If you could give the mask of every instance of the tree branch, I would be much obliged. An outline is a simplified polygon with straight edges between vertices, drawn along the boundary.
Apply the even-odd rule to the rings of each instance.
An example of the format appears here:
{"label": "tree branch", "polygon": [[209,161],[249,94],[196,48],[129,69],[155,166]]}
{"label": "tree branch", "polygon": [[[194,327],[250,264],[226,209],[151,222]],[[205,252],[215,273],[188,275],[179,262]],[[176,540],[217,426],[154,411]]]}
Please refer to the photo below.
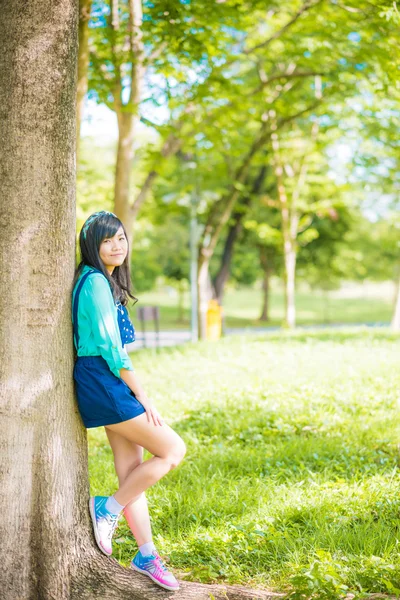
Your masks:
{"label": "tree branch", "polygon": [[264,162],[253,182],[251,191],[245,194],[239,205],[233,213],[233,222],[229,229],[225,242],[218,272],[215,277],[213,283],[217,298],[221,303],[224,286],[229,274],[233,251],[236,240],[242,228],[242,221],[251,203],[253,196],[259,194],[262,188],[267,172],[267,164]]}
{"label": "tree branch", "polygon": [[168,43],[165,41],[152,51],[146,59],[146,63],[148,63],[148,66],[161,55],[162,52],[168,47]]}
{"label": "tree branch", "polygon": [[[236,171],[234,182],[228,192],[217,202],[212,205],[202,236],[202,241],[200,247],[200,260],[209,259],[213,253],[221,231],[228,219],[240,193],[237,184],[242,184],[246,175],[251,162],[254,156],[264,145],[268,140],[272,132],[271,128],[266,121],[261,125],[257,139],[254,141],[249,151]],[[320,98],[316,102],[295,114],[277,121],[276,125],[276,129],[280,129],[286,124],[311,111],[321,103]],[[223,208],[222,215],[218,215],[221,205]]]}
{"label": "tree branch", "polygon": [[347,11],[347,12],[359,14],[360,13],[365,14],[365,12],[361,9],[349,6],[343,4],[335,3],[335,6]]}
{"label": "tree branch", "polygon": [[295,15],[282,27],[271,36],[262,42],[256,45],[242,51],[237,55],[233,58],[224,63],[221,67],[223,69],[233,64],[239,60],[241,55],[247,56],[252,53],[261,48],[264,48],[277,39],[287,31],[304,13],[313,8],[324,0],[317,0],[313,2],[312,0],[306,0],[306,1]]}
{"label": "tree branch", "polygon": [[[130,208],[130,211],[133,219],[136,219],[141,207],[145,201],[154,181],[159,173],[154,167],[147,175],[144,183]],[[182,143],[182,139],[178,138],[173,134],[171,134],[164,143],[160,153],[163,158],[166,158],[176,153],[179,149]]]}
{"label": "tree branch", "polygon": [[295,15],[280,29],[276,32],[269,38],[263,42],[262,42],[243,51],[244,54],[247,55],[252,53],[259,49],[267,47],[271,43],[277,39],[287,31],[304,13],[318,5],[322,0],[317,0],[314,2],[311,0],[306,0],[306,1]]}
{"label": "tree branch", "polygon": [[290,74],[284,73],[278,74],[264,80],[258,87],[254,89],[249,93],[244,96],[250,97],[260,92],[267,86],[271,83],[277,80],[284,79],[302,78],[320,75],[321,76],[329,75],[329,73],[317,72],[311,71],[306,72],[294,72]]}
{"label": "tree branch", "polygon": [[143,185],[142,186],[135,200],[133,205],[131,207],[131,213],[134,219],[136,219],[137,215],[149,192],[152,186],[154,179],[158,176],[158,172],[152,169],[148,174]]}

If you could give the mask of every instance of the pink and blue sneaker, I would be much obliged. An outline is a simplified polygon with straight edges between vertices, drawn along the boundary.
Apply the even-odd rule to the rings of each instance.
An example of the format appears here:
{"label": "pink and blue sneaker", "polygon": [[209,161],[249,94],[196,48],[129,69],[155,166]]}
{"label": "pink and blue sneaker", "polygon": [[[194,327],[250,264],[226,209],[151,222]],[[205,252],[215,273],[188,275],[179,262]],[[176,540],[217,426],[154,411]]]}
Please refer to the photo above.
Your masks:
{"label": "pink and blue sneaker", "polygon": [[179,584],[175,577],[166,567],[157,551],[153,551],[152,555],[143,556],[139,550],[138,552],[132,560],[131,563],[131,568],[150,577],[155,583],[168,590],[179,590]]}
{"label": "pink and blue sneaker", "polygon": [[109,557],[112,553],[112,537],[118,522],[119,514],[110,513],[105,507],[108,497],[96,496],[90,498],[89,504],[89,508],[93,524],[95,539],[101,551]]}

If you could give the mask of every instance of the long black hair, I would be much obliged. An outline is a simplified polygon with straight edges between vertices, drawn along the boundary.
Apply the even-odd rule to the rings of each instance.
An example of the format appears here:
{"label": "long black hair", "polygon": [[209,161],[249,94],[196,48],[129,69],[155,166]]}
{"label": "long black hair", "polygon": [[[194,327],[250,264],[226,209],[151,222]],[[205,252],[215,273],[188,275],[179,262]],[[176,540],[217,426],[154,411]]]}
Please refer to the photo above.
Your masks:
{"label": "long black hair", "polygon": [[[118,301],[125,306],[128,302],[129,298],[134,299],[134,304],[139,300],[132,294],[130,271],[128,260],[129,254],[129,242],[124,225],[114,214],[106,211],[101,211],[91,215],[85,222],[80,232],[79,241],[81,259],[75,271],[72,289],[73,290],[82,270],[85,265],[91,266],[102,272],[111,285],[114,301]],[[103,240],[114,236],[122,225],[123,230],[128,243],[128,251],[124,261],[120,266],[116,266],[111,275],[100,258],[99,252],[100,246]]]}

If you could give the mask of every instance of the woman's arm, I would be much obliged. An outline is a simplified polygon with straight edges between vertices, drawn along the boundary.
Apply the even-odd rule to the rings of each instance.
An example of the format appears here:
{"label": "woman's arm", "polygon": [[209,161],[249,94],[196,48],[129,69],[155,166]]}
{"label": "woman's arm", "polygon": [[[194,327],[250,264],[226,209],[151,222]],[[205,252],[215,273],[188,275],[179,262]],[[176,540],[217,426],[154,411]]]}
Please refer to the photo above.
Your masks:
{"label": "woman's arm", "polygon": [[163,419],[156,408],[153,404],[152,400],[148,397],[134,372],[125,368],[121,368],[119,372],[121,378],[128,386],[132,391],[136,397],[145,408],[148,422],[150,422],[152,418],[155,425],[163,425]]}
{"label": "woman's arm", "polygon": [[137,376],[134,371],[125,368],[121,368],[119,371],[121,379],[125,382],[132,391],[136,397],[140,400],[140,397],[147,397],[147,395],[144,390],[144,389],[140,383]]}

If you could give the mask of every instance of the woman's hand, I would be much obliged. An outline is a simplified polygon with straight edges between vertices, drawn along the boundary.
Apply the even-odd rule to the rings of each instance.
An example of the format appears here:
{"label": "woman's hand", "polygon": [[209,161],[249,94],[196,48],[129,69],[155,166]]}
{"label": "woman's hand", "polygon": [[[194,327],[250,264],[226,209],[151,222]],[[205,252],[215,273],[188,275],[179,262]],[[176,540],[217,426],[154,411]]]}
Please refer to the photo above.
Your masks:
{"label": "woman's hand", "polygon": [[146,411],[147,418],[150,423],[152,418],[155,426],[159,425],[163,425],[164,420],[159,413],[152,400],[145,394],[141,395],[136,395],[136,397],[144,407]]}
{"label": "woman's hand", "polygon": [[164,421],[153,403],[152,399],[148,397],[139,381],[135,372],[129,369],[121,368],[120,373],[121,378],[126,384],[145,409],[146,411],[147,418],[150,423],[152,418],[155,425],[163,425]]}

